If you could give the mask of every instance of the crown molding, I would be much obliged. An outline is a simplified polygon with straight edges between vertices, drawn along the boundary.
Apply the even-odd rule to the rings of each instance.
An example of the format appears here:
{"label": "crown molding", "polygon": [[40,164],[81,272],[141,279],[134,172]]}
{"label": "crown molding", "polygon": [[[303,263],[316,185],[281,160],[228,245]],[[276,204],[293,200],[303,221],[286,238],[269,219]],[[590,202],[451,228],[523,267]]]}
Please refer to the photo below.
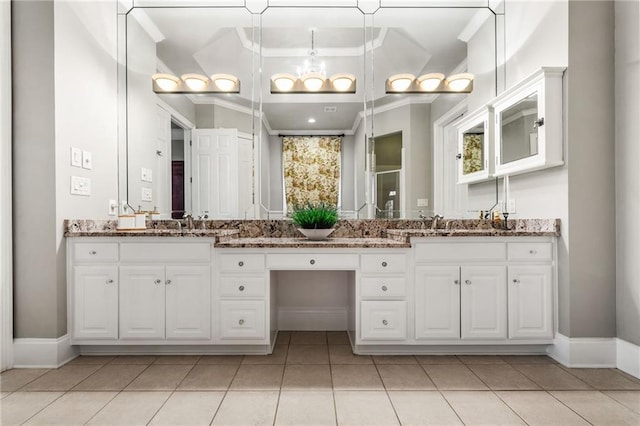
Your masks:
{"label": "crown molding", "polygon": [[133,16],[145,31],[151,38],[156,44],[162,41],[166,38],[164,35],[151,19],[146,13],[143,9],[137,8],[133,8],[129,15]]}

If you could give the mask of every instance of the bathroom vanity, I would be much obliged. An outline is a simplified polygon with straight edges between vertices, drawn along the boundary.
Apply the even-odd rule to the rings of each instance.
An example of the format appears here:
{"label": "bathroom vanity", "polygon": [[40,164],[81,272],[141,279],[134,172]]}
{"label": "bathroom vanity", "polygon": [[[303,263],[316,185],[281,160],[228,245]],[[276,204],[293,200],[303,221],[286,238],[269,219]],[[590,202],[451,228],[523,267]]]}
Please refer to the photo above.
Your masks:
{"label": "bathroom vanity", "polygon": [[[279,308],[279,279],[286,270],[314,274],[324,271],[343,271],[344,309],[329,311],[331,328],[347,330],[355,353],[429,353],[483,350],[514,352],[537,351],[540,346],[552,343],[555,327],[556,233],[550,229],[499,231],[492,229],[387,229],[384,236],[335,238],[318,242],[302,238],[240,235],[239,231],[214,229],[191,231],[150,230],[134,232],[103,231],[67,232],[68,292],[68,324],[73,345],[82,345],[83,353],[186,353],[271,353],[281,322],[290,323]],[[302,321],[298,309],[298,322],[308,329],[316,313],[310,309],[311,321]],[[320,317],[315,320],[318,327],[328,323]]]}

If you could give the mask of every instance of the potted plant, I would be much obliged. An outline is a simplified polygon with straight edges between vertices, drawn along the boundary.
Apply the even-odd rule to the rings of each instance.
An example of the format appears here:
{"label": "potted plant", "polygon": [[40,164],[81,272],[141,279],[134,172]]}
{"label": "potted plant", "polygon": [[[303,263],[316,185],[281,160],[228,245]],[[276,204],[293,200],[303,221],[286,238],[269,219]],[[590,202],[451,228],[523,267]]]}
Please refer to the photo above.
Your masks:
{"label": "potted plant", "polygon": [[322,240],[328,237],[333,231],[333,227],[338,219],[338,213],[336,207],[322,203],[315,204],[309,203],[303,206],[295,206],[292,215],[292,219],[294,224],[302,234],[311,240]]}

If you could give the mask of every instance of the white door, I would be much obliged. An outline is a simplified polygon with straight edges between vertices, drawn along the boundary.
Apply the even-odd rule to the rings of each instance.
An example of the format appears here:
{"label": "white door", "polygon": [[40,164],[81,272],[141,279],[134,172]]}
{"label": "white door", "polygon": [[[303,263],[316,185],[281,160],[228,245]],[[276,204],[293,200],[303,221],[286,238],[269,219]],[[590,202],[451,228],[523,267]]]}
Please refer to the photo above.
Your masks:
{"label": "white door", "polygon": [[506,266],[462,266],[461,271],[461,339],[507,339],[507,303]]}
{"label": "white door", "polygon": [[508,266],[508,305],[509,327],[509,338],[553,338],[552,268],[550,265],[539,265],[535,266]]}
{"label": "white door", "polygon": [[171,218],[171,124],[171,114],[161,107],[157,105],[156,114],[156,152],[154,153],[156,158],[156,166],[154,172],[151,177],[153,182],[153,198],[153,206],[158,208],[161,213],[166,214]]}
{"label": "white door", "polygon": [[460,268],[456,266],[427,266],[416,268],[415,287],[416,304],[415,308],[416,328],[416,339],[437,339],[456,340],[460,339]]}
{"label": "white door", "polygon": [[211,300],[210,293],[211,287],[210,266],[166,266],[166,339],[210,339],[211,322],[210,313]]}
{"label": "white door", "polygon": [[254,191],[253,184],[254,180],[253,145],[253,140],[241,137],[238,140],[238,185],[239,207],[240,218],[246,219],[250,219],[254,218],[254,208],[253,203]]}
{"label": "white door", "polygon": [[192,158],[192,168],[193,214],[198,216],[207,212],[210,219],[226,219],[239,218],[238,205],[238,142],[237,129],[195,129],[193,133]]}
{"label": "white door", "polygon": [[113,340],[118,339],[118,266],[75,266],[73,280],[73,327],[72,338],[108,339]]}
{"label": "white door", "polygon": [[120,266],[120,338],[124,340],[145,339],[164,339],[165,333],[165,289],[164,266]]}

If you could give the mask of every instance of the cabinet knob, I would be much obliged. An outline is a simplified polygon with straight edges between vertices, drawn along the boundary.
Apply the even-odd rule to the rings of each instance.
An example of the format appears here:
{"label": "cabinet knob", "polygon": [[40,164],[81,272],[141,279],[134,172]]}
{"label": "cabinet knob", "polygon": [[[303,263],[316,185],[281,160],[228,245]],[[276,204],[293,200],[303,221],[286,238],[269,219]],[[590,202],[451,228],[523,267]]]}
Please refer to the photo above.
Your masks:
{"label": "cabinet knob", "polygon": [[516,283],[520,283],[520,280],[515,278],[513,279],[513,283],[518,284]]}
{"label": "cabinet knob", "polygon": [[388,288],[386,285],[382,285],[381,289],[383,289],[381,290],[385,292],[389,289]]}
{"label": "cabinet knob", "polygon": [[384,261],[381,263],[382,267],[387,267],[387,263],[388,262]]}
{"label": "cabinet knob", "polygon": [[314,265],[315,264],[315,260],[313,259],[311,259],[310,262],[311,265]]}
{"label": "cabinet knob", "polygon": [[245,319],[241,319],[238,321],[239,325],[243,325],[245,321],[243,320]]}
{"label": "cabinet knob", "polygon": [[244,265],[244,263],[245,262],[242,261],[238,262],[238,266],[241,267],[245,266]]}
{"label": "cabinet knob", "polygon": [[108,284],[112,284],[114,281],[113,279],[109,279],[105,282]]}
{"label": "cabinet knob", "polygon": [[94,250],[93,250],[88,253],[91,255],[95,255],[98,253]]}
{"label": "cabinet knob", "polygon": [[162,281],[159,279],[157,279],[153,282],[156,284],[160,284]]}
{"label": "cabinet knob", "polygon": [[168,285],[172,283],[172,281],[170,280],[166,280],[166,284]]}
{"label": "cabinet knob", "polygon": [[245,286],[244,285],[240,285],[238,289],[240,290],[238,291],[242,291],[241,292],[245,290]]}
{"label": "cabinet knob", "polygon": [[454,284],[457,285],[461,284],[460,283],[460,282],[457,278],[455,281],[454,279]]}
{"label": "cabinet knob", "polygon": [[470,285],[471,285],[472,281],[471,283],[471,280],[465,280],[465,284]]}
{"label": "cabinet knob", "polygon": [[385,324],[385,326],[388,325],[388,322],[385,318],[382,322],[384,326]]}
{"label": "cabinet knob", "polygon": [[536,254],[537,252],[537,251],[532,249],[532,250],[529,251],[530,254]]}

